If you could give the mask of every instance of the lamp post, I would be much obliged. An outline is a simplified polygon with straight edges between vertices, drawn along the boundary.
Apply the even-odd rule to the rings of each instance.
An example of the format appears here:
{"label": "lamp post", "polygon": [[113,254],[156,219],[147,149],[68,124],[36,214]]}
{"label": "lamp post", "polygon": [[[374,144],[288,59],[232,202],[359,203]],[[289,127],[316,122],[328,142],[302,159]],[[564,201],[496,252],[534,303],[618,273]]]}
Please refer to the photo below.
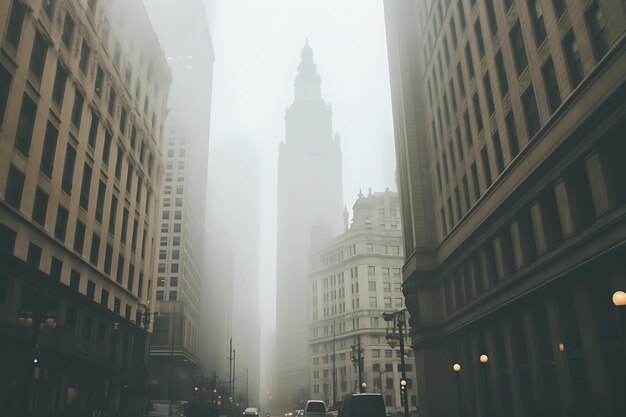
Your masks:
{"label": "lamp post", "polygon": [[40,366],[39,333],[41,329],[45,327],[52,328],[56,327],[56,311],[47,305],[48,301],[43,295],[33,301],[34,308],[31,310],[22,310],[18,312],[18,323],[26,326],[30,326],[30,330],[29,363],[25,364],[26,370],[26,375],[23,393],[24,393],[24,416],[31,416],[31,394],[33,383],[33,377],[38,378],[38,370]]}
{"label": "lamp post", "polygon": [[[405,309],[395,312],[383,313],[383,319],[387,322],[393,322],[393,332],[386,335],[386,339],[390,347],[394,349],[398,342],[400,346],[401,366],[402,379],[401,380],[401,395],[403,400],[405,417],[409,417],[408,394],[406,384],[407,386],[407,381],[405,367],[404,337],[403,333],[403,329],[405,325]],[[397,335],[395,331],[396,326],[398,330]]]}
{"label": "lamp post", "polygon": [[624,325],[626,318],[626,292],[622,291],[615,291],[612,296],[612,301],[616,308],[616,313],[618,332],[621,346],[622,354],[626,357],[626,338]]}
{"label": "lamp post", "polygon": [[462,389],[461,374],[461,365],[457,363],[455,363],[452,368],[455,374],[457,388],[457,392],[459,401],[460,415],[461,417],[465,417],[464,402]]}
{"label": "lamp post", "polygon": [[488,383],[488,370],[487,366],[489,361],[489,357],[485,354],[481,354],[479,359],[481,366],[481,372],[483,377],[484,393],[484,397],[485,413],[487,417],[491,417],[490,397],[489,392],[490,391]]}

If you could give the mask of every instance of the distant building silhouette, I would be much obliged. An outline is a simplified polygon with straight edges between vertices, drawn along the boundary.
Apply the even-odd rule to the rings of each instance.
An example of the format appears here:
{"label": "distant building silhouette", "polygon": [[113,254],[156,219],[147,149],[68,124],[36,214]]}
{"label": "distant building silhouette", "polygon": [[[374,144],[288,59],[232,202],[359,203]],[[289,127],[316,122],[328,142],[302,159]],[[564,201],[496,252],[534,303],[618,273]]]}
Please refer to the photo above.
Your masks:
{"label": "distant building silhouette", "polygon": [[277,241],[276,378],[275,395],[285,404],[304,400],[308,396],[307,335],[306,327],[307,307],[306,289],[308,265],[308,255],[311,244],[311,228],[320,222],[325,222],[332,237],[343,231],[342,165],[339,135],[333,135],[331,106],[321,99],[320,80],[313,58],[313,52],[307,42],[301,52],[301,61],[295,81],[295,100],[287,109],[285,117],[286,129],[285,140],[280,144],[278,166],[278,222]]}

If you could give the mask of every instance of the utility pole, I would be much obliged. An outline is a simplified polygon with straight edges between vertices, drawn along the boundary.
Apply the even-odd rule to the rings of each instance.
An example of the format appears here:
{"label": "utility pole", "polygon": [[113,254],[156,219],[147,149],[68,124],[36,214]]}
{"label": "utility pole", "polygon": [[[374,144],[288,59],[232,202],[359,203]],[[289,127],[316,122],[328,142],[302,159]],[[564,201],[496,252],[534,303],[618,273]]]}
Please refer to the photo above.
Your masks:
{"label": "utility pole", "polygon": [[229,399],[232,395],[233,383],[233,358],[232,337],[230,338],[229,347],[229,381],[228,394],[229,398],[225,400],[228,400],[228,409],[229,415],[231,412],[231,403],[230,399]]}
{"label": "utility pole", "polygon": [[358,337],[358,364],[359,384],[359,388],[361,392],[364,392],[363,381],[363,362],[361,344],[360,334]]}
{"label": "utility pole", "polygon": [[333,368],[332,373],[333,381],[332,379],[333,386],[332,384],[333,390],[332,403],[334,407],[336,404],[336,384],[337,380],[336,375],[336,341],[335,324],[335,320],[333,320],[333,340],[332,344],[333,352],[332,362]]}
{"label": "utility pole", "polygon": [[[362,353],[360,336],[357,336],[357,345],[350,345],[353,353],[351,360],[358,368],[358,386],[359,392],[364,392],[364,387],[362,386],[363,382],[362,377]],[[354,351],[356,347],[356,352]]]}
{"label": "utility pole", "polygon": [[231,402],[235,400],[235,390],[236,370],[236,351],[237,350],[233,349],[233,376],[232,389],[232,393],[230,397],[230,402],[233,403]]}
{"label": "utility pole", "polygon": [[[172,320],[171,326],[172,330],[171,335],[170,361],[170,365],[168,383],[168,398],[170,402],[170,409],[171,407],[171,403],[173,399],[172,396],[172,383],[174,363],[174,353],[175,333],[176,325]],[[176,317],[173,314],[172,318]]]}
{"label": "utility pole", "polygon": [[408,394],[408,390],[406,385],[407,377],[406,379],[405,362],[404,337],[403,332],[403,328],[405,324],[405,315],[403,310],[401,315],[397,316],[400,341],[401,364],[402,372],[402,382],[401,380],[402,391],[404,402],[404,408],[405,416],[408,417],[409,415]]}

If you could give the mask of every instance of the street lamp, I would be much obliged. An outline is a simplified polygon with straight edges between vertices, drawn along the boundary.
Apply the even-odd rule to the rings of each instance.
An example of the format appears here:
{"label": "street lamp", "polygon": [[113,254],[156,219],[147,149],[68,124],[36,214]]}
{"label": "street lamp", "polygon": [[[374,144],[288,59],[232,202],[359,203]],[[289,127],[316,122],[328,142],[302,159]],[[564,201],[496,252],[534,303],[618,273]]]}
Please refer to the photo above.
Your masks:
{"label": "street lamp", "polygon": [[461,365],[457,363],[455,363],[452,368],[455,374],[456,381],[457,387],[457,391],[459,403],[460,412],[460,416],[463,417],[465,416],[464,405],[463,395],[462,390],[461,373]]}
{"label": "street lamp", "polygon": [[[404,411],[405,417],[409,417],[408,394],[406,387],[407,383],[406,379],[405,362],[405,352],[403,330],[405,323],[405,315],[406,309],[395,312],[385,313],[382,314],[384,321],[389,322],[393,322],[392,332],[390,334],[387,329],[386,340],[390,347],[393,349],[399,344],[400,348],[401,368],[402,373],[401,376],[401,393],[404,404]],[[398,333],[394,332],[397,326]]]}
{"label": "street lamp", "polygon": [[615,291],[612,297],[612,300],[615,306],[619,307],[624,306],[626,306],[626,292],[622,291]]}
{"label": "street lamp", "polygon": [[491,417],[491,413],[490,400],[487,370],[487,365],[489,361],[489,357],[485,354],[481,354],[479,358],[481,365],[481,371],[483,375],[484,393],[484,397],[485,413],[487,417]]}
{"label": "street lamp", "polygon": [[361,385],[362,392],[366,392],[367,384],[366,382],[363,382]]}

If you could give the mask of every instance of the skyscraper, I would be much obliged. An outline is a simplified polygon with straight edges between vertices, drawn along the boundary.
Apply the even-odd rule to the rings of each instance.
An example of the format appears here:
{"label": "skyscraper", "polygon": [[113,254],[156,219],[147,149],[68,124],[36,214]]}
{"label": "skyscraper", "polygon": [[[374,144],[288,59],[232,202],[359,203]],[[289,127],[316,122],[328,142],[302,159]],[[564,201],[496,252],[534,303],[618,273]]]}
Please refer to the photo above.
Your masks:
{"label": "skyscraper", "polygon": [[202,324],[202,311],[201,288],[207,275],[205,208],[212,79],[214,55],[204,6],[202,0],[145,0],[147,9],[172,71],[172,83],[163,151],[165,166],[159,247],[156,275],[156,297],[153,309],[160,313],[156,318],[151,347],[152,399],[184,399],[192,396],[193,376],[198,375],[200,368],[200,335]]}
{"label": "skyscraper", "polygon": [[97,405],[122,415],[134,415],[142,406],[145,389],[146,330],[150,330],[146,308],[152,298],[155,249],[162,174],[161,148],[171,74],[142,3],[138,0],[119,2],[62,0],[30,2],[15,0],[0,2],[0,340],[0,386],[0,408],[5,415],[87,415]]}
{"label": "skyscraper", "polygon": [[287,109],[285,117],[286,129],[285,140],[280,143],[278,166],[277,295],[276,342],[276,382],[275,393],[286,404],[289,398],[295,403],[308,397],[307,338],[306,324],[307,310],[306,288],[308,265],[308,255],[311,245],[311,229],[314,225],[325,228],[331,237],[343,231],[342,214],[342,171],[340,141],[338,134],[333,136],[331,106],[322,100],[319,76],[313,58],[313,52],[307,42],[301,52],[301,61],[295,81],[295,100]]}
{"label": "skyscraper", "polygon": [[[626,12],[623,0],[527,0],[390,1],[385,1],[398,173],[406,251],[403,288],[411,318],[411,334],[417,361],[420,416],[460,416],[463,403],[466,415],[490,416],[569,415],[620,415],[625,390],[624,312],[610,302],[613,292],[626,289],[626,175],[624,130],[626,126],[625,40]],[[463,381],[463,402],[442,388],[456,382]]]}

